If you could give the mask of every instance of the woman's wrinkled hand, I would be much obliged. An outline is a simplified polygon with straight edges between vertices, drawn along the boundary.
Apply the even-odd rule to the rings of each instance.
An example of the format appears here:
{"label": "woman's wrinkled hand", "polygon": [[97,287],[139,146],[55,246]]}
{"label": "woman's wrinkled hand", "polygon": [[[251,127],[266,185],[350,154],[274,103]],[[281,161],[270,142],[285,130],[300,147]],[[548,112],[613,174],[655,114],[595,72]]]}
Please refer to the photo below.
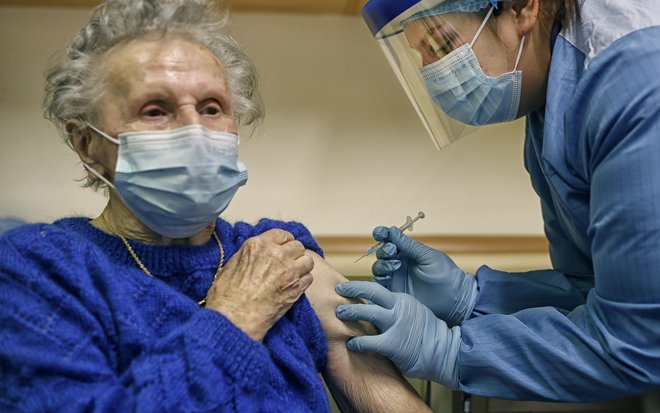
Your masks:
{"label": "woman's wrinkled hand", "polygon": [[247,240],[238,251],[227,263],[209,291],[206,307],[221,313],[256,341],[261,341],[270,329],[291,307],[312,283],[313,279],[311,273],[314,266],[314,260],[305,254],[305,247],[288,231],[273,229]]}

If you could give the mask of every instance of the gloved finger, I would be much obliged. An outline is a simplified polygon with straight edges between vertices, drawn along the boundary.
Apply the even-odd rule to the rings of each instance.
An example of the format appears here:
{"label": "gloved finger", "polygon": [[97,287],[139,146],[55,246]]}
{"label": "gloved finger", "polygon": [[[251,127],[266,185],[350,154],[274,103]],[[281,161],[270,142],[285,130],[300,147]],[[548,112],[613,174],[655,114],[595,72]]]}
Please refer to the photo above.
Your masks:
{"label": "gloved finger", "polygon": [[389,235],[389,231],[387,227],[383,226],[378,226],[373,230],[372,234],[373,238],[377,241],[386,241]]}
{"label": "gloved finger", "polygon": [[388,232],[390,242],[396,246],[399,252],[399,257],[403,255],[415,259],[421,259],[430,248],[430,247],[411,239],[407,236],[397,227],[390,227]]}
{"label": "gloved finger", "polygon": [[396,255],[398,251],[395,245],[389,242],[383,245],[379,248],[377,250],[376,254],[379,259],[392,257]]}
{"label": "gloved finger", "polygon": [[393,275],[387,275],[383,276],[374,276],[373,278],[374,282],[375,282],[381,285],[389,290],[391,290],[392,276]]}
{"label": "gloved finger", "polygon": [[380,259],[376,260],[372,266],[372,273],[376,276],[383,276],[391,274],[401,267],[401,261],[395,260],[384,260]]}
{"label": "gloved finger", "polygon": [[349,304],[347,305],[341,305],[336,308],[336,317],[342,320],[359,321],[364,321],[369,322],[376,326],[381,331],[387,331],[394,323],[392,312],[374,304]]}
{"label": "gloved finger", "polygon": [[392,355],[388,345],[384,345],[382,338],[378,335],[373,335],[371,336],[365,336],[355,337],[347,341],[346,346],[350,351],[359,352],[372,352],[387,357],[391,357]]}
{"label": "gloved finger", "polygon": [[359,298],[366,299],[377,305],[378,305],[387,309],[392,309],[396,303],[396,299],[395,295],[385,288],[377,283],[366,281],[348,281],[337,285],[335,289],[338,294],[348,298]]}

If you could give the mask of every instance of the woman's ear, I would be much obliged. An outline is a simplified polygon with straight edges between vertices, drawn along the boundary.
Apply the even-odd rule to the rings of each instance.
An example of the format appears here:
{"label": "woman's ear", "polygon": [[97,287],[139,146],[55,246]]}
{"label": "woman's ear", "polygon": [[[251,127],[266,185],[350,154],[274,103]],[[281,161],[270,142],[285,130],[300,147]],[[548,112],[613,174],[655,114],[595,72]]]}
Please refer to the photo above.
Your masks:
{"label": "woman's ear", "polygon": [[510,7],[513,12],[519,36],[527,35],[532,31],[539,21],[540,5],[540,0],[513,0]]}
{"label": "woman's ear", "polygon": [[[68,139],[68,143],[78,155],[81,161],[88,166],[95,169],[100,175],[105,176],[105,168],[98,158],[97,150],[100,151],[100,145],[102,140],[94,137],[90,128],[78,120],[68,120],[65,125]],[[92,181],[99,180],[93,173],[88,172],[88,178]]]}
{"label": "woman's ear", "polygon": [[67,134],[68,140],[67,142],[72,149],[77,153],[83,163],[90,165],[96,161],[92,156],[93,149],[92,146],[92,137],[90,129],[86,127],[83,123],[77,120],[70,120],[66,122],[65,127]]}

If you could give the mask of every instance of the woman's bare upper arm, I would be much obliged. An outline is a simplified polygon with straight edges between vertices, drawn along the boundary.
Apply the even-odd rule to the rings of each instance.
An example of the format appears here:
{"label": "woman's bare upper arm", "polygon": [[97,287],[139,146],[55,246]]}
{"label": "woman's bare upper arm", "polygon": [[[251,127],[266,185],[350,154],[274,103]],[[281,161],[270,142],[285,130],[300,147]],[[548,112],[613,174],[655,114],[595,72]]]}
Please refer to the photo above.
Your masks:
{"label": "woman's bare upper arm", "polygon": [[341,340],[342,343],[351,337],[369,334],[374,334],[376,332],[373,326],[365,322],[345,321],[340,320],[336,317],[335,310],[338,305],[355,303],[361,301],[348,299],[339,295],[335,291],[335,285],[349,280],[334,269],[331,265],[315,252],[309,250],[305,253],[314,259],[314,268],[312,272],[314,280],[305,293],[321,322],[330,343],[334,340]]}

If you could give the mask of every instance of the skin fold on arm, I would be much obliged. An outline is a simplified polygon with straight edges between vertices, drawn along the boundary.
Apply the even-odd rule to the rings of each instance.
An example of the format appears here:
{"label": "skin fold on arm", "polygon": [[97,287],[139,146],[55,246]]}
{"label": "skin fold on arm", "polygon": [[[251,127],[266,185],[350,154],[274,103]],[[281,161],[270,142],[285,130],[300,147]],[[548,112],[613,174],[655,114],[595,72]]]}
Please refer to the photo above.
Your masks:
{"label": "skin fold on arm", "polygon": [[335,286],[348,280],[316,253],[307,250],[306,254],[314,259],[313,282],[306,291],[306,295],[320,320],[327,336],[328,361],[326,370],[323,374],[325,382],[342,412],[431,412],[430,408],[426,406],[421,398],[391,362],[385,358],[374,354],[349,352],[344,343],[351,337],[378,333],[373,325],[362,322],[339,320],[334,313],[337,305],[355,303],[356,301],[339,296],[335,291]]}

